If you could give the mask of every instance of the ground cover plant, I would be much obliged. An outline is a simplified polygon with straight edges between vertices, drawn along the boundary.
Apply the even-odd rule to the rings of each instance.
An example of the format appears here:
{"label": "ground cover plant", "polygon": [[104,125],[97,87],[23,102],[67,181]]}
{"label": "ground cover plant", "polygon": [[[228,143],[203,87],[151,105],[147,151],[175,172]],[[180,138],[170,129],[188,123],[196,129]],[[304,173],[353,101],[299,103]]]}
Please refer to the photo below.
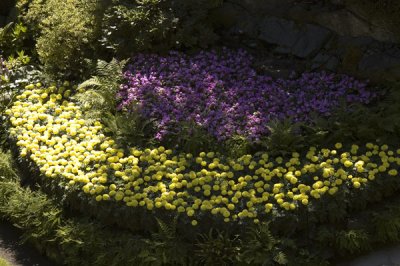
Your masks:
{"label": "ground cover plant", "polygon": [[241,135],[253,141],[259,141],[261,137],[267,135],[272,121],[278,120],[291,119],[293,123],[306,121],[312,125],[312,116],[327,116],[343,101],[348,104],[355,103],[369,103],[376,95],[366,88],[367,84],[348,76],[323,73],[304,73],[299,77],[286,80],[282,79],[274,80],[270,76],[259,75],[252,67],[252,56],[244,51],[232,51],[224,48],[221,52],[202,52],[191,56],[176,52],[171,52],[168,56],[148,55],[138,55],[132,59],[132,63],[125,74],[126,81],[119,93],[121,100],[119,108],[131,111],[139,110],[146,119],[156,118],[157,124],[156,139],[162,139],[169,134],[179,135],[184,122],[202,127],[212,136],[222,141],[235,135]]}

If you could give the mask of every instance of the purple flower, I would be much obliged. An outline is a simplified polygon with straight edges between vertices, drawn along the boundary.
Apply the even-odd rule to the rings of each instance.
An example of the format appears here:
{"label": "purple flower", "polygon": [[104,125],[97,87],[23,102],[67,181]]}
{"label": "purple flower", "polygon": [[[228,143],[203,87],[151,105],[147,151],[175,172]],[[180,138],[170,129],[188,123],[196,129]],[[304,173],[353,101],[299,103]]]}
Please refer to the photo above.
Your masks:
{"label": "purple flower", "polygon": [[273,80],[270,76],[258,75],[251,65],[252,57],[243,50],[235,51],[224,49],[220,53],[203,51],[191,56],[177,52],[170,52],[169,56],[147,55],[142,54],[133,58],[132,62],[125,74],[127,83],[122,85],[118,95],[121,99],[119,108],[129,108],[134,103],[138,103],[142,114],[150,118],[156,118],[158,122],[156,139],[162,139],[168,132],[178,132],[177,123],[191,121],[202,127],[219,140],[223,140],[235,134],[245,135],[251,140],[256,140],[268,133],[268,125],[271,120],[278,120],[290,118],[296,121],[311,122],[311,113],[326,116],[343,101],[347,103],[368,103],[377,95],[367,90],[367,84],[348,76],[325,73],[304,73],[298,78],[281,79]]}

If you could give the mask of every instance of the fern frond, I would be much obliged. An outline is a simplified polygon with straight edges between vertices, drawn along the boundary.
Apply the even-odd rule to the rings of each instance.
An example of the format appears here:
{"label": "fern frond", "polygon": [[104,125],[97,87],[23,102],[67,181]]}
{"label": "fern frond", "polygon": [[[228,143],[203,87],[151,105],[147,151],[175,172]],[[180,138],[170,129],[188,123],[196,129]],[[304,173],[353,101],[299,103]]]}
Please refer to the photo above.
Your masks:
{"label": "fern frond", "polygon": [[286,265],[288,262],[286,255],[282,252],[281,251],[279,252],[275,255],[273,260],[280,265]]}
{"label": "fern frond", "polygon": [[85,81],[78,86],[78,89],[85,89],[95,87],[101,86],[102,82],[101,84],[100,78],[95,76]]}
{"label": "fern frond", "polygon": [[11,29],[13,25],[13,22],[11,22],[9,23],[2,28],[0,28],[0,40],[4,39],[6,36],[6,35]]}
{"label": "fern frond", "polygon": [[159,232],[154,234],[153,235],[154,238],[158,240],[169,240],[174,239],[176,238],[176,234],[177,220],[178,216],[175,216],[173,220],[172,220],[170,224],[165,223],[165,222],[158,218],[156,218],[159,228]]}
{"label": "fern frond", "polygon": [[13,170],[11,155],[9,153],[5,153],[0,150],[0,177],[3,177],[9,179],[18,177],[17,173]]}
{"label": "fern frond", "polygon": [[104,60],[99,60],[96,68],[96,75],[100,77],[108,77],[114,75],[118,75],[123,72],[122,71],[123,69],[126,65],[128,61],[127,59],[119,61],[117,59],[113,58],[110,62],[102,61]]}

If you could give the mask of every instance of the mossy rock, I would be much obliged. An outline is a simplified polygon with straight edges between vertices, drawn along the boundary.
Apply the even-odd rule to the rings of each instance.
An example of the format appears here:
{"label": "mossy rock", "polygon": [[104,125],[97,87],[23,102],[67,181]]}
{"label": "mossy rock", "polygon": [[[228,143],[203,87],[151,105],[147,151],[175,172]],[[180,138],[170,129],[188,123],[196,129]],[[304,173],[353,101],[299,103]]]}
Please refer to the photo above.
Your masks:
{"label": "mossy rock", "polygon": [[400,1],[396,0],[345,0],[345,4],[348,9],[360,16],[371,23],[375,27],[379,27],[383,31],[389,32],[395,35],[394,38],[395,40],[400,41],[400,31],[398,27],[400,22],[400,18],[398,15],[400,11]]}

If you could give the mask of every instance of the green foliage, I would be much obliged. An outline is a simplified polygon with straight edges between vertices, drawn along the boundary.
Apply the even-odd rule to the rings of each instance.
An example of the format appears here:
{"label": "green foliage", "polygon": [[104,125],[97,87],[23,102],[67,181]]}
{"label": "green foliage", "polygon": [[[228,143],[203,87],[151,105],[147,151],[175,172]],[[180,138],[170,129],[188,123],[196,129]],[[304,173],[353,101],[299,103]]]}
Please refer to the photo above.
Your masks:
{"label": "green foliage", "polygon": [[32,26],[33,37],[36,39],[36,49],[40,60],[46,71],[56,77],[78,77],[84,74],[89,65],[85,58],[90,58],[93,51],[93,44],[96,38],[95,33],[96,14],[98,6],[98,1],[94,0],[73,0],[69,1],[51,0],[34,0],[29,3],[25,3],[28,7],[27,12],[21,14],[21,19],[27,24]]}
{"label": "green foliage", "polygon": [[115,115],[107,114],[101,118],[106,127],[105,132],[111,135],[115,141],[121,145],[121,147],[131,147],[135,146],[146,147],[154,143],[153,139],[151,138],[154,134],[154,120],[147,120],[141,116],[138,112],[128,112],[130,113],[117,112]]}
{"label": "green foliage", "polygon": [[5,259],[0,257],[0,266],[11,266],[11,264]]}
{"label": "green foliage", "polygon": [[157,218],[157,220],[159,227],[159,231],[152,233],[152,236],[151,240],[144,240],[147,245],[147,249],[143,250],[140,256],[144,258],[143,262],[150,265],[164,265],[168,264],[179,265],[187,265],[188,257],[190,253],[188,246],[177,234],[177,224],[178,216],[175,216],[172,222],[168,224]]}
{"label": "green foliage", "polygon": [[78,101],[81,103],[85,111],[86,120],[87,119],[91,121],[99,119],[105,115],[110,114],[115,115],[117,103],[117,94],[119,87],[123,80],[123,70],[128,60],[119,61],[115,59],[109,62],[99,60],[97,64],[95,76],[85,81],[78,86],[78,90],[83,90],[85,91],[77,96]]}
{"label": "green foliage", "polygon": [[8,151],[8,153],[4,153],[4,152],[0,150],[0,180],[6,178],[4,179],[8,179],[8,180],[17,178],[17,175],[13,167],[11,155]]}
{"label": "green foliage", "polygon": [[106,1],[94,0],[72,0],[68,1],[58,0],[19,0],[17,4],[20,14],[20,19],[25,24],[30,26],[29,37],[35,41],[38,56],[46,72],[55,77],[79,77],[87,75],[93,63],[98,59],[108,59],[114,56],[121,58],[130,57],[134,52],[145,51],[160,52],[175,48],[188,48],[205,47],[216,41],[217,37],[208,18],[211,10],[221,4],[223,0],[203,0],[199,1],[189,0],[172,1],[160,0],[140,0],[135,1],[121,0],[110,0]]}
{"label": "green foliage", "polygon": [[339,253],[344,254],[349,253],[351,254],[358,253],[361,251],[368,250],[370,249],[369,240],[370,242],[367,232],[361,229],[352,229],[350,230],[343,230],[336,233],[336,240],[335,242],[337,250],[338,248]]}
{"label": "green foliage", "polygon": [[24,42],[27,37],[27,27],[20,22],[18,23],[9,23],[4,27],[0,29],[0,51],[4,57],[15,55],[18,51],[19,52],[26,48],[24,46]]}
{"label": "green foliage", "polygon": [[369,106],[355,104],[349,107],[345,108],[341,106],[336,109],[328,119],[324,118],[315,118],[314,132],[323,132],[322,143],[335,143],[344,139],[348,142],[368,142],[375,141],[379,143],[386,143],[394,145],[398,144],[397,140],[400,133],[400,108],[398,104],[400,100],[400,92],[398,84],[390,84],[385,94],[380,101]]}
{"label": "green foliage", "polygon": [[37,82],[41,73],[31,65],[29,65],[30,60],[29,56],[25,55],[24,51],[17,52],[17,57],[10,55],[6,61],[0,56],[0,126],[0,145],[3,145],[7,143],[7,132],[6,127],[7,121],[6,117],[4,113],[13,103],[17,94],[25,87],[28,83]]}
{"label": "green foliage", "polygon": [[270,233],[269,223],[265,223],[249,229],[246,239],[243,242],[243,248],[241,256],[246,263],[250,265],[274,265],[275,263],[279,265],[287,265],[288,261],[287,257],[283,251],[279,247],[282,241],[275,239],[271,232]]}
{"label": "green foliage", "polygon": [[121,0],[119,1],[114,1],[115,4],[108,8],[105,14],[103,22],[101,45],[115,55],[122,57],[130,56],[132,52],[143,51],[166,51],[175,48],[185,47],[183,48],[206,47],[216,41],[217,36],[214,32],[213,27],[209,19],[209,11],[219,6],[223,1],[221,0],[182,0],[176,1],[154,0],[143,0],[131,1]]}
{"label": "green foliage", "polygon": [[180,150],[188,153],[197,154],[205,150],[211,150],[218,151],[220,148],[216,139],[212,136],[203,128],[198,125],[192,121],[180,122],[182,123],[177,124],[177,128],[179,128],[179,133],[169,132],[165,138],[162,143],[163,144],[168,147],[173,147]]}
{"label": "green foliage", "polygon": [[248,139],[246,137],[238,135],[234,135],[229,139],[224,142],[225,146],[224,148],[226,152],[227,156],[231,157],[232,158],[238,158],[247,154],[249,154],[252,146]]}
{"label": "green foliage", "polygon": [[268,127],[269,131],[269,135],[261,139],[259,145],[265,150],[269,150],[270,154],[277,155],[285,155],[290,153],[296,150],[302,150],[305,144],[304,141],[305,140],[303,135],[301,135],[301,128],[299,123],[293,123],[289,120],[282,121],[271,121]]}
{"label": "green foliage", "polygon": [[199,241],[196,245],[195,253],[197,257],[198,263],[201,265],[231,265],[239,260],[240,248],[240,241],[238,236],[231,236],[225,232],[216,231],[211,229],[208,234],[201,234],[199,237]]}
{"label": "green foliage", "polygon": [[399,208],[397,206],[397,210],[393,212],[393,210],[388,210],[384,213],[372,213],[372,223],[375,228],[376,233],[379,240],[385,242],[400,242],[400,216],[398,216],[399,212]]}
{"label": "green foliage", "polygon": [[100,119],[106,127],[107,132],[119,143],[126,147],[136,145],[143,145],[149,143],[149,136],[152,136],[151,132],[153,129],[153,120],[145,120],[140,114],[140,112],[130,111],[132,112],[117,112],[117,103],[118,99],[117,94],[118,90],[123,78],[123,69],[128,60],[119,61],[115,59],[109,62],[99,60],[97,64],[96,75],[80,84],[77,89],[82,92],[74,97],[82,104],[86,120],[90,123]]}

